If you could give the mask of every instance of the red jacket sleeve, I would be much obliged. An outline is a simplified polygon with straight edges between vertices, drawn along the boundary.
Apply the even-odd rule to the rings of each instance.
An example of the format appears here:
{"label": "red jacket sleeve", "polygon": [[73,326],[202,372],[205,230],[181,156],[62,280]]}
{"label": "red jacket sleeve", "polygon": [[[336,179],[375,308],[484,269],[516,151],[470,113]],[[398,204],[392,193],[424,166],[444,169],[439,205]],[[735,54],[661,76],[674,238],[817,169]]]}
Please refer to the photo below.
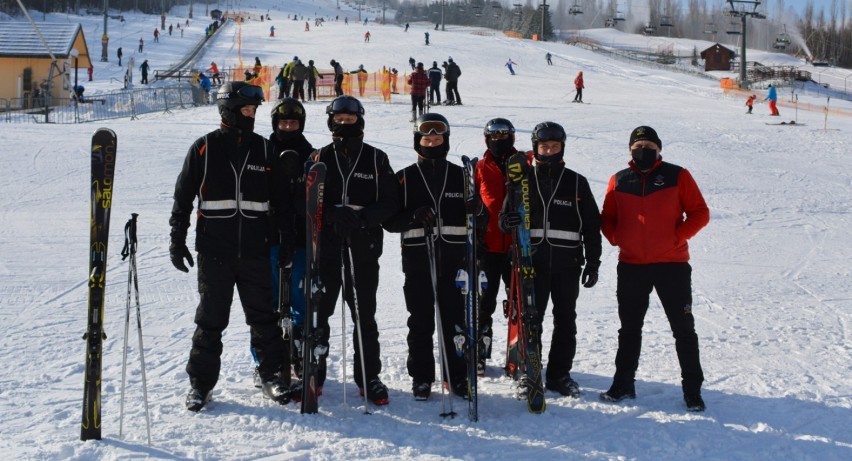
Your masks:
{"label": "red jacket sleeve", "polygon": [[709,210],[703,197],[694,179],[686,169],[683,169],[678,180],[679,194],[681,205],[686,217],[682,223],[677,227],[676,231],[678,238],[685,241],[693,237],[704,227],[709,223],[710,215]]}

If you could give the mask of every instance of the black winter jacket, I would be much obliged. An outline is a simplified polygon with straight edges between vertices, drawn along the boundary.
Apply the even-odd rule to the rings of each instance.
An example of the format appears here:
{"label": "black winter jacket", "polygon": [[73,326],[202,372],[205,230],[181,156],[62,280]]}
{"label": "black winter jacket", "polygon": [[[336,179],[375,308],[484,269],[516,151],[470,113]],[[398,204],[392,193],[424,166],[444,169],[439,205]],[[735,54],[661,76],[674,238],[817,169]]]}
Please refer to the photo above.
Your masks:
{"label": "black winter jacket", "polygon": [[[172,241],[184,244],[195,199],[198,197],[198,205],[195,248],[198,252],[233,257],[268,255],[270,235],[270,214],[275,210],[280,210],[285,199],[284,182],[274,160],[273,151],[265,138],[252,132],[244,133],[237,129],[224,126],[196,140],[190,148],[175,186],[174,203],[170,220]],[[278,217],[283,220],[285,215],[281,212]],[[281,226],[279,220],[274,226]]]}

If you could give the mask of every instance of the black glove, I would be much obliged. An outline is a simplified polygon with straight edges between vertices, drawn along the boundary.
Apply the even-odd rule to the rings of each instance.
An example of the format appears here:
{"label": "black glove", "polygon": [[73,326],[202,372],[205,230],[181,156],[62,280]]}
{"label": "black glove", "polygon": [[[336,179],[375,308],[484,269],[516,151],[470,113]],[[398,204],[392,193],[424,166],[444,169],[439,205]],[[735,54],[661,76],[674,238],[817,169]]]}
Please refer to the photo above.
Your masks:
{"label": "black glove", "polygon": [[333,206],[325,210],[325,220],[326,224],[332,227],[338,235],[344,238],[348,238],[352,232],[362,227],[361,219],[356,211],[347,206]]}
{"label": "black glove", "polygon": [[501,212],[498,217],[499,217],[499,226],[501,230],[505,233],[510,233],[514,228],[518,227],[521,223],[521,218],[520,213],[513,211],[511,212]]}
{"label": "black glove", "polygon": [[298,178],[304,173],[302,164],[300,164],[298,152],[294,150],[285,150],[280,153],[280,157],[282,173],[288,180],[293,181]]}
{"label": "black glove", "polygon": [[599,263],[587,263],[587,264],[582,273],[581,279],[582,283],[585,288],[592,288],[597,283],[599,276]]}
{"label": "black glove", "polygon": [[189,270],[184,263],[184,259],[186,259],[190,267],[194,267],[194,261],[192,256],[185,243],[172,242],[169,247],[169,252],[171,261],[174,267],[183,272],[189,272]]}
{"label": "black glove", "polygon": [[430,226],[431,227],[434,221],[435,217],[435,212],[431,207],[427,206],[422,206],[413,211],[412,217],[412,222],[416,224],[420,227]]}
{"label": "black glove", "polygon": [[483,209],[483,203],[479,195],[474,195],[473,197],[465,201],[465,205],[466,213],[476,216],[482,213]]}

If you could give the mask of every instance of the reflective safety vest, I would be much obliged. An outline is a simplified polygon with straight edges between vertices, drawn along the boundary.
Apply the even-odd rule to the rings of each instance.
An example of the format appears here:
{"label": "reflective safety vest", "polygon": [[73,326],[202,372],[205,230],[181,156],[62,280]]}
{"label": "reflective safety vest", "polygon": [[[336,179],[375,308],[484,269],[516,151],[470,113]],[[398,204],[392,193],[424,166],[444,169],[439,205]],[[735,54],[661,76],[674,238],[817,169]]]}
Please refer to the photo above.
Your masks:
{"label": "reflective safety vest", "polygon": [[[203,155],[203,178],[198,191],[199,201],[198,209],[202,217],[209,219],[233,218],[238,214],[245,218],[254,219],[267,216],[270,208],[268,183],[271,167],[268,163],[268,153],[265,142],[263,152],[249,150],[239,165],[231,162],[227,153],[214,151],[219,146],[208,144],[205,136],[206,155]],[[214,162],[211,166],[211,157]]]}
{"label": "reflective safety vest", "polygon": [[[464,181],[462,167],[446,162],[447,166],[443,173],[432,172],[439,175],[441,186],[440,190],[432,190],[426,177],[419,164],[414,164],[397,173],[402,185],[402,206],[404,210],[412,211],[422,206],[430,206],[435,212],[435,226],[433,230],[433,239],[449,244],[465,245],[467,233],[466,224],[466,214],[464,202]],[[425,234],[424,228],[415,228],[403,232],[401,237],[402,247],[425,246],[424,238]]]}
{"label": "reflective safety vest", "polygon": [[[566,176],[566,168],[561,168],[558,176],[554,177],[539,173],[538,168],[534,168],[532,177],[534,178],[530,199],[531,217],[530,241],[533,246],[538,246],[544,243],[554,247],[573,248],[581,248],[581,242],[582,218],[578,200],[580,194],[579,185],[579,179],[576,173],[570,173]],[[550,182],[550,187],[542,187],[541,183],[546,181]]]}

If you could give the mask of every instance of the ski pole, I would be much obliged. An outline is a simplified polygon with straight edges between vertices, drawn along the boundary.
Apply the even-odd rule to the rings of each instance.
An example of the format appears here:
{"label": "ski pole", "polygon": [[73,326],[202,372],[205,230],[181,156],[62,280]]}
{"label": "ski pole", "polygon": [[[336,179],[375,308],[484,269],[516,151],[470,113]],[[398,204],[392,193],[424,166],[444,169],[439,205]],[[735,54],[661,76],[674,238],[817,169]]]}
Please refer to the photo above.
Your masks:
{"label": "ski pole", "polygon": [[[346,411],[347,403],[346,388],[347,374],[346,370],[347,362],[347,351],[346,338],[347,340],[346,319],[345,288],[346,288],[345,280],[346,278],[345,267],[342,263],[341,268],[341,278],[343,287],[342,291],[344,296],[341,296],[341,336],[342,358],[342,375],[344,412]],[[341,262],[345,258],[344,253],[344,249],[341,245]]]}
{"label": "ski pole", "polygon": [[151,446],[150,417],[147,390],[147,382],[142,333],[141,314],[138,283],[138,274],[136,262],[137,238],[137,229],[136,222],[138,214],[133,212],[125,227],[125,245],[122,251],[122,260],[130,257],[129,265],[126,309],[122,369],[120,416],[120,431],[119,438],[123,437],[124,398],[125,392],[127,356],[131,304],[131,281],[135,296],[136,318],[143,390],[143,396],[145,409],[147,436],[148,445]]}
{"label": "ski pole", "polygon": [[[432,240],[432,226],[428,224],[424,226],[424,236],[427,253],[427,258],[429,262],[436,322],[436,329],[439,346],[439,354],[441,365],[441,374],[445,379],[451,393],[453,388],[449,370],[448,360],[446,356],[446,349],[444,341],[440,309],[438,299],[434,242]],[[439,416],[454,418],[456,415],[453,408],[452,395],[449,399],[445,399],[445,390],[442,384],[442,412]],[[446,411],[446,400],[449,400],[449,412]]]}
{"label": "ski pole", "polygon": [[[356,325],[356,333],[358,337],[358,343],[362,374],[362,382],[364,393],[364,403],[365,405],[364,414],[370,414],[368,402],[367,390],[367,381],[365,365],[365,360],[360,316],[355,282],[354,259],[353,259],[350,239],[347,237],[344,242],[345,251],[348,255],[352,294],[353,294],[353,305],[355,313]],[[345,285],[344,286],[343,296],[345,297]],[[343,261],[344,268],[347,262]],[[342,281],[345,284],[345,276]]]}

